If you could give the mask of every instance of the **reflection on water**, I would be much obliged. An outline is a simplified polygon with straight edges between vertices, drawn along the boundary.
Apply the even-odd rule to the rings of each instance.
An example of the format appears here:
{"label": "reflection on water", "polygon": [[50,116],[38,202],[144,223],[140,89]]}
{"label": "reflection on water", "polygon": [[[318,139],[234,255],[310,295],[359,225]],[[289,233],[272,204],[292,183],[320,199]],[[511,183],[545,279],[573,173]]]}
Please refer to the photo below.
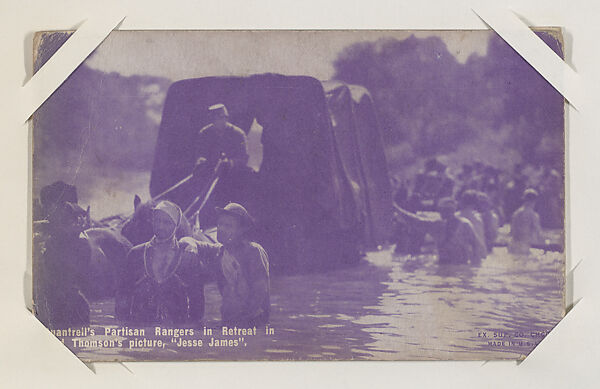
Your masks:
{"label": "reflection on water", "polygon": [[[245,336],[241,347],[207,347],[210,336],[194,336],[205,341],[203,348],[179,348],[170,343],[163,349],[149,353],[141,349],[130,350],[122,348],[76,350],[81,358],[98,360],[131,359],[216,359],[227,360],[250,359],[476,359],[516,359],[525,356],[561,318],[563,313],[563,254],[536,251],[528,258],[516,258],[508,255],[505,248],[496,248],[480,267],[458,266],[439,266],[433,255],[396,256],[391,247],[381,251],[369,253],[358,266],[320,274],[274,277],[272,281],[272,313],[270,325],[275,334],[266,337],[264,328],[259,329],[257,336]],[[121,327],[114,319],[112,301],[93,304],[92,327]],[[207,285],[207,302],[206,327],[217,328],[220,298],[215,285]],[[215,338],[223,338],[215,328]]]}

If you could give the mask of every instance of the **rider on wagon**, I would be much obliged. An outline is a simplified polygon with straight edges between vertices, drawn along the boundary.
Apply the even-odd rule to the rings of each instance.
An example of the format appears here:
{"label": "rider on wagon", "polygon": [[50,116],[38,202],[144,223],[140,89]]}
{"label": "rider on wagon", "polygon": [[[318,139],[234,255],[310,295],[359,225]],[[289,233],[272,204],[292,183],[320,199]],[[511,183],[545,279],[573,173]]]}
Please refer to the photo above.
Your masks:
{"label": "rider on wagon", "polygon": [[[196,139],[197,161],[194,171],[194,175],[199,192],[217,176],[220,180],[211,199],[214,206],[223,206],[230,202],[245,200],[241,194],[247,191],[252,171],[247,165],[249,157],[247,150],[247,138],[243,130],[229,122],[229,113],[224,104],[215,104],[208,108],[211,123],[199,129]],[[210,217],[214,219],[216,215],[212,211]],[[214,210],[213,206],[205,208],[209,210]]]}
{"label": "rider on wagon", "polygon": [[212,122],[199,130],[197,138],[197,150],[198,156],[196,166],[214,170],[219,162],[227,164],[230,168],[239,167],[246,167],[249,158],[246,147],[246,135],[243,130],[229,122],[229,116],[227,108],[222,104],[216,104],[209,107],[209,116]]}

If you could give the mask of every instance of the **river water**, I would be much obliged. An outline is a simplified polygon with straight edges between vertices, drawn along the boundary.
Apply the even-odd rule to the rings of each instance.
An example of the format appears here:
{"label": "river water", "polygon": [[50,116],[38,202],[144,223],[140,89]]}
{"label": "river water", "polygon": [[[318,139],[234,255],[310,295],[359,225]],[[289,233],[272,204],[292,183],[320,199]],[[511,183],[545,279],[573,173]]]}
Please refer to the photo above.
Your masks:
{"label": "river water", "polygon": [[[257,328],[257,335],[235,336],[223,335],[218,325],[220,297],[215,285],[210,283],[206,288],[207,310],[204,323],[196,328],[194,336],[182,336],[186,340],[202,340],[202,347],[178,347],[179,337],[154,335],[154,328],[146,328],[145,338],[160,339],[165,343],[164,348],[129,348],[129,341],[136,336],[102,336],[105,327],[115,329],[123,327],[114,318],[112,300],[92,303],[92,326],[96,331],[96,339],[121,340],[122,344],[71,348],[84,360],[206,360],[333,360],[368,359],[383,360],[438,359],[486,360],[495,359],[519,359],[527,355],[558,322],[563,317],[564,253],[533,251],[529,257],[512,257],[504,247],[498,247],[478,266],[439,266],[434,255],[428,254],[413,256],[395,254],[391,246],[369,253],[358,265],[325,273],[273,277],[271,281],[272,310],[269,336],[264,328]],[[237,345],[214,347],[210,338],[237,341]],[[214,329],[212,335],[204,335],[203,326]]]}

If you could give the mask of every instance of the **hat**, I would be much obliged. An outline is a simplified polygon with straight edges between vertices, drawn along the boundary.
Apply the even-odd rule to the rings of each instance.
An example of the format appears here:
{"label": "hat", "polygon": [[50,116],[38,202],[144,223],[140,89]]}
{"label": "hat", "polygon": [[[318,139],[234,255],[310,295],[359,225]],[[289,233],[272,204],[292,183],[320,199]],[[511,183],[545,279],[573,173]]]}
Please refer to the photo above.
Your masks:
{"label": "hat", "polygon": [[488,209],[492,207],[492,202],[488,194],[484,192],[480,191],[477,191],[476,193],[477,207],[480,211]]}
{"label": "hat", "polygon": [[537,199],[539,195],[537,191],[536,190],[532,188],[529,188],[525,190],[523,194],[523,200],[526,201],[532,201]]}
{"label": "hat", "polygon": [[467,189],[461,195],[459,200],[461,207],[474,206],[474,207],[477,205],[478,201],[478,194],[476,190],[471,189]]}
{"label": "hat", "polygon": [[211,117],[222,116],[228,117],[229,116],[228,111],[225,105],[221,103],[217,104],[215,104],[209,107],[208,110]]}
{"label": "hat", "polygon": [[162,200],[152,209],[155,211],[161,211],[167,214],[175,224],[177,227],[180,223],[182,218],[182,212],[180,208],[174,203],[166,200]]}
{"label": "hat", "polygon": [[254,220],[245,208],[245,207],[240,204],[232,202],[228,204],[223,208],[219,207],[215,207],[217,214],[227,214],[238,217],[242,222],[248,226],[252,226],[254,224]]}
{"label": "hat", "polygon": [[425,169],[428,171],[435,171],[442,172],[446,169],[446,165],[442,163],[439,159],[435,158],[429,158],[425,163]]}
{"label": "hat", "polygon": [[455,209],[456,209],[457,205],[457,201],[454,199],[450,197],[444,197],[438,201],[438,209],[447,208],[451,207]]}

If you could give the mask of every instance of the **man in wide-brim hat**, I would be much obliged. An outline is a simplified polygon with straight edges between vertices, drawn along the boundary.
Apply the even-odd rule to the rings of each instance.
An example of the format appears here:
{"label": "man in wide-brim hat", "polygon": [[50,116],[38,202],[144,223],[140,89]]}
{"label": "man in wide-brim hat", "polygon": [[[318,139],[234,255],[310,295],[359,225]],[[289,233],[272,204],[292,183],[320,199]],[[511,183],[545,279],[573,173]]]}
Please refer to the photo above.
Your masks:
{"label": "man in wide-brim hat", "polygon": [[249,159],[246,143],[247,141],[245,132],[243,130],[229,122],[229,114],[225,105],[219,103],[208,107],[208,116],[211,121],[209,124],[199,130],[197,138],[198,159],[200,163],[206,163],[210,168],[214,168],[218,161],[225,156],[232,167],[245,167]]}
{"label": "man in wide-brim hat", "polygon": [[237,203],[232,202],[223,207],[214,207],[218,215],[228,215],[237,218],[240,222],[242,229],[248,229],[254,226],[254,219],[242,205]]}
{"label": "man in wide-brim hat", "polygon": [[249,240],[247,234],[254,224],[254,220],[245,207],[237,203],[230,203],[223,207],[216,207],[217,217],[217,245],[204,242],[197,242],[197,252],[200,260],[206,260],[209,266],[213,269],[222,298],[221,312],[223,324],[241,326],[254,326],[263,325],[268,322],[270,312],[269,263],[267,253],[260,244]]}

